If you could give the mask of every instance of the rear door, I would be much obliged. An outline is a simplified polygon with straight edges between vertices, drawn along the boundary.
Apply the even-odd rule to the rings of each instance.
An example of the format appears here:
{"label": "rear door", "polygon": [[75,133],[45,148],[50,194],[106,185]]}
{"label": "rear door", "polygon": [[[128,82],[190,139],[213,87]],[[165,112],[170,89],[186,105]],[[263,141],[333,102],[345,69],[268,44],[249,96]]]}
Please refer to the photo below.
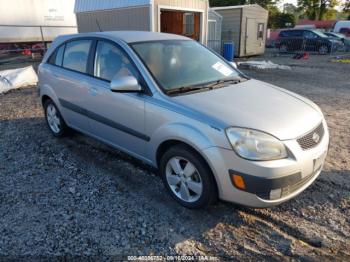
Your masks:
{"label": "rear door", "polygon": [[90,51],[92,44],[92,39],[76,39],[65,43],[58,48],[49,62],[51,65],[50,69],[53,81],[52,85],[59,100],[61,107],[61,112],[68,125],[82,131],[89,132],[88,118],[83,113],[83,108],[87,101],[88,91],[88,82],[90,77],[87,75],[88,69],[88,63]]}

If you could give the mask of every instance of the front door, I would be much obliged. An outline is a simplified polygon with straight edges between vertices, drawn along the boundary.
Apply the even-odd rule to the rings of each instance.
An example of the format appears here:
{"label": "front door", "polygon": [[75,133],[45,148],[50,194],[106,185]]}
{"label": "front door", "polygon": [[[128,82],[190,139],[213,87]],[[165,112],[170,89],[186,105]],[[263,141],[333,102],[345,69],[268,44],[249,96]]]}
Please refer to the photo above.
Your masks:
{"label": "front door", "polygon": [[144,98],[145,94],[135,93],[115,93],[110,90],[110,81],[115,78],[126,76],[134,76],[140,80],[139,73],[129,59],[125,52],[119,48],[116,44],[108,41],[97,41],[94,68],[94,77],[90,83],[90,87],[87,105],[86,105],[90,119],[91,133],[106,142],[111,144],[131,154],[139,157],[144,155],[145,146],[149,138],[144,134],[145,128],[145,119],[144,111],[145,105]]}

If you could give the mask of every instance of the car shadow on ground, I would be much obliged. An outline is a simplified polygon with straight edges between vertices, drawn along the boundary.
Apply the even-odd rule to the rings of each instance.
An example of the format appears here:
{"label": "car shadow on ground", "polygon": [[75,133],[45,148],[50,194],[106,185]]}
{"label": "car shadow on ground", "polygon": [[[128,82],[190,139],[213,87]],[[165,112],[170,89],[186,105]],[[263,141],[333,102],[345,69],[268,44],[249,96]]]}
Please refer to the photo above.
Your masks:
{"label": "car shadow on ground", "polygon": [[[147,221],[147,216],[152,217],[152,223],[159,225],[155,230],[157,235],[162,235],[168,246],[175,248],[178,252],[189,253],[195,252],[199,254],[214,255],[224,259],[232,259],[233,256],[238,257],[269,259],[273,256],[280,260],[284,256],[290,256],[300,259],[308,259],[317,253],[319,244],[299,230],[293,223],[279,219],[262,210],[244,207],[224,202],[219,202],[215,205],[203,210],[189,210],[178,205],[167,193],[155,169],[140,161],[84,135],[76,132],[72,136],[60,139],[55,138],[50,134],[43,117],[8,120],[0,120],[0,127],[2,134],[0,141],[4,149],[0,156],[0,160],[7,165],[15,164],[20,165],[11,154],[16,153],[20,160],[22,154],[30,153],[34,155],[31,169],[36,170],[37,160],[50,162],[51,169],[60,169],[63,173],[66,168],[65,164],[68,160],[75,167],[76,173],[80,172],[94,181],[94,172],[98,171],[99,175],[106,176],[115,184],[115,191],[106,193],[115,194],[115,201],[118,202],[119,193],[126,194],[127,202],[121,203],[121,207],[127,210],[132,205],[136,209],[144,209],[143,219]],[[329,171],[323,172],[320,178],[309,188],[296,198],[278,207],[271,208],[271,212],[281,213],[288,212],[295,216],[299,216],[298,210],[310,208],[315,205],[323,205],[331,203],[341,203],[344,197],[349,197],[349,185],[336,184],[328,177],[350,175],[348,171]],[[306,243],[305,251],[312,250],[311,254],[308,252],[292,253],[294,240],[300,240]],[[66,155],[62,162],[57,162],[53,157],[45,159],[46,151],[42,151],[43,147],[48,149],[51,156]],[[28,152],[23,146],[23,151],[17,151],[9,148],[18,143],[23,144],[33,152]],[[152,246],[148,249],[143,245],[131,245],[132,250],[142,249],[147,250],[152,250]],[[0,169],[5,174],[11,174],[3,163]],[[335,188],[342,190],[329,197],[328,192],[333,192]],[[102,187],[96,179],[96,188]],[[193,246],[189,245],[186,241],[193,241]],[[100,203],[107,207],[110,203]],[[153,216],[158,213],[158,217]]]}

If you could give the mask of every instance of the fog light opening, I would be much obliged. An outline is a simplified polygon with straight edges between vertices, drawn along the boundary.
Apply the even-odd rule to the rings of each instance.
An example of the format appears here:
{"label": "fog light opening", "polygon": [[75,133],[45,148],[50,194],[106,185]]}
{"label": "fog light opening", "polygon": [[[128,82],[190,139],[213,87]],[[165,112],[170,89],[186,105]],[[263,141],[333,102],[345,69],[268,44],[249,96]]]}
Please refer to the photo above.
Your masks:
{"label": "fog light opening", "polygon": [[270,200],[275,200],[281,198],[282,194],[282,190],[280,187],[279,189],[275,189],[270,191]]}
{"label": "fog light opening", "polygon": [[231,174],[231,179],[233,183],[238,189],[245,190],[246,188],[246,186],[244,180],[242,176],[233,174],[232,176]]}

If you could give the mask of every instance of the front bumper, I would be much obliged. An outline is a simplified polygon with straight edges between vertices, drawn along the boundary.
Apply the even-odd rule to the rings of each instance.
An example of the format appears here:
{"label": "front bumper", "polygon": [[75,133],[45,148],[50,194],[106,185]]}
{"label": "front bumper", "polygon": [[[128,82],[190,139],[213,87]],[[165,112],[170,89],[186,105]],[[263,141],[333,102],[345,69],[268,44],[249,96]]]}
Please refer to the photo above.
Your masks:
{"label": "front bumper", "polygon": [[[236,155],[233,150],[216,147],[207,148],[202,152],[214,173],[218,185],[219,197],[223,200],[253,207],[267,207],[276,205],[286,201],[296,196],[312,184],[321,172],[327,154],[329,142],[329,135],[326,123],[324,123],[325,132],[321,142],[314,148],[307,150],[303,150],[295,139],[291,140],[283,141],[288,149],[292,152],[294,157],[285,159],[269,161],[252,161],[243,159]],[[235,187],[231,181],[230,174],[237,174],[243,177],[246,183],[246,189],[242,190]],[[270,196],[271,190],[281,189],[281,193],[280,197],[271,199]]]}

